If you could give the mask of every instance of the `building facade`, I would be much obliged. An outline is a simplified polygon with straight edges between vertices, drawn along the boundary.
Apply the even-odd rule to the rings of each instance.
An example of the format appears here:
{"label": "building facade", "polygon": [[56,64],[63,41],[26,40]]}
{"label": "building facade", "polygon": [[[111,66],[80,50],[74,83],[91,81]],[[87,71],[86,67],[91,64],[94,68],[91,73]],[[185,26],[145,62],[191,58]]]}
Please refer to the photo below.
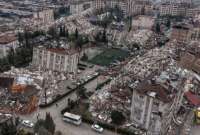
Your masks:
{"label": "building facade", "polygon": [[6,35],[8,34],[0,36],[0,58],[6,57],[8,53],[8,51],[12,48],[15,50],[18,46],[19,44],[16,36],[14,35]]}
{"label": "building facade", "polygon": [[167,15],[176,16],[185,16],[192,17],[196,15],[196,14],[200,12],[200,8],[196,7],[193,6],[193,5],[186,3],[168,3],[170,2],[161,4],[159,11],[160,9],[160,15],[163,16]]}
{"label": "building facade", "polygon": [[36,11],[33,15],[33,20],[34,18],[37,22],[38,21],[43,24],[48,24],[49,22],[53,22],[54,20],[54,13],[53,9],[43,9],[45,10]]}
{"label": "building facade", "polygon": [[61,72],[70,73],[76,73],[78,68],[78,63],[79,53],[75,50],[68,50],[60,48],[55,48],[49,49],[42,47],[35,47],[33,50],[33,58],[32,63],[33,67],[36,67],[42,70],[49,70]]}
{"label": "building facade", "polygon": [[185,24],[178,24],[173,26],[170,39],[173,40],[175,40],[179,43],[185,43],[189,41],[190,41],[191,34],[191,30],[189,26]]}
{"label": "building facade", "polygon": [[134,0],[136,1],[130,0],[106,0],[108,1],[104,0],[94,0],[94,8],[98,10],[99,9],[109,8],[113,8],[117,6],[118,7],[122,10],[124,15],[127,16],[136,15],[147,14],[151,14],[153,11],[153,6],[151,2],[147,0]]}

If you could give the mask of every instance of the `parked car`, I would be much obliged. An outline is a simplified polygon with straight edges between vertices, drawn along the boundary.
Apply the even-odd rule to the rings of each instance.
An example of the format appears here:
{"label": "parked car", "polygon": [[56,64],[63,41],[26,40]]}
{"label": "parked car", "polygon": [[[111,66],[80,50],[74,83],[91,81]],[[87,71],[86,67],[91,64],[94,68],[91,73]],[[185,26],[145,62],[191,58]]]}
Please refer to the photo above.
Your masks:
{"label": "parked car", "polygon": [[100,126],[96,124],[94,124],[90,127],[97,132],[102,133],[103,132],[103,128]]}
{"label": "parked car", "polygon": [[33,128],[34,124],[35,123],[30,122],[32,121],[26,120],[22,120],[22,124],[27,127],[32,128]]}

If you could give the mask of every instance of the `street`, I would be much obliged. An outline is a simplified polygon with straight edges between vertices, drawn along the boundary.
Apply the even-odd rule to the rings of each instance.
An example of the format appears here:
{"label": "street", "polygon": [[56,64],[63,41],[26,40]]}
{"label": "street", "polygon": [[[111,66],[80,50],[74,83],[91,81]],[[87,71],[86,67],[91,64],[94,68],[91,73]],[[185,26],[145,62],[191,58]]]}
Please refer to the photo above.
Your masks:
{"label": "street", "polygon": [[[69,98],[72,100],[76,100],[77,96],[76,95],[76,91],[59,101],[57,103],[58,106],[55,105],[55,104],[49,107],[45,108],[39,108],[33,113],[29,115],[21,116],[19,116],[23,119],[26,119],[31,121],[35,123],[37,120],[37,116],[39,113],[39,118],[45,118],[46,112],[50,112],[51,115],[56,125],[56,130],[58,130],[62,131],[64,135],[80,135],[81,132],[81,135],[98,135],[100,134],[96,132],[91,129],[90,125],[83,123],[82,122],[81,126],[76,126],[72,124],[64,122],[62,119],[61,113],[60,113],[62,109],[66,107]],[[91,88],[95,88],[97,84],[97,77],[96,79],[86,85],[86,88],[90,88],[91,91]],[[110,131],[104,130],[103,135],[116,135],[116,133]]]}

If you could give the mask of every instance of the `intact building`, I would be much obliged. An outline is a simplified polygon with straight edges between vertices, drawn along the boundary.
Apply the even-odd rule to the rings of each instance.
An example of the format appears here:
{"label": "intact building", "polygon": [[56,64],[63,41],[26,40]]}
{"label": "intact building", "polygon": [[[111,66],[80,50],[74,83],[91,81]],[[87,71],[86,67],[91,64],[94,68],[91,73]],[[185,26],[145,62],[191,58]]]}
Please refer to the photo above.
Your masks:
{"label": "intact building", "polygon": [[7,56],[9,50],[12,48],[15,50],[18,46],[19,44],[16,36],[14,35],[5,34],[5,35],[0,36],[0,58]]}
{"label": "intact building", "polygon": [[51,70],[60,72],[71,73],[71,72],[76,73],[78,68],[78,62],[79,54],[77,51],[77,50],[68,49],[58,48],[50,48],[50,49],[42,47],[35,47],[33,50],[33,58],[32,63],[33,67],[40,68],[38,69],[45,70]]}
{"label": "intact building", "polygon": [[54,20],[54,14],[53,9],[46,9],[38,11],[37,11],[33,14],[33,18],[38,21],[44,24],[48,24],[49,22],[53,22]]}

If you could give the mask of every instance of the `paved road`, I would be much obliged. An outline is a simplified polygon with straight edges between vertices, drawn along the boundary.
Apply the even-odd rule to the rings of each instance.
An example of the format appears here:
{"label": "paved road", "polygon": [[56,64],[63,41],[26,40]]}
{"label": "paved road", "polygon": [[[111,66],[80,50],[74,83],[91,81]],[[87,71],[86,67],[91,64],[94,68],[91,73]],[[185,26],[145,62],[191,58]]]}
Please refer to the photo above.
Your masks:
{"label": "paved road", "polygon": [[[35,122],[37,121],[37,115],[39,112],[40,118],[45,118],[45,116],[46,112],[50,112],[53,119],[56,124],[56,130],[58,130],[62,131],[64,135],[100,135],[92,130],[91,131],[90,125],[84,123],[83,122],[81,126],[77,126],[67,123],[66,123],[62,121],[62,117],[60,113],[60,112],[63,108],[67,106],[68,97],[69,99],[75,100],[77,98],[76,93],[77,92],[72,93],[65,98],[64,98],[57,103],[58,105],[59,106],[53,105],[47,108],[38,108],[38,110],[33,113],[29,115],[23,116],[19,116],[23,119],[27,119],[32,121]],[[115,133],[105,130],[103,134],[104,135],[115,135]],[[93,86],[91,87],[94,87],[94,84],[97,84],[96,79],[89,83]],[[88,84],[87,87],[89,87]]]}
{"label": "paved road", "polygon": [[191,135],[200,135],[200,125],[198,126],[194,126],[192,129]]}

